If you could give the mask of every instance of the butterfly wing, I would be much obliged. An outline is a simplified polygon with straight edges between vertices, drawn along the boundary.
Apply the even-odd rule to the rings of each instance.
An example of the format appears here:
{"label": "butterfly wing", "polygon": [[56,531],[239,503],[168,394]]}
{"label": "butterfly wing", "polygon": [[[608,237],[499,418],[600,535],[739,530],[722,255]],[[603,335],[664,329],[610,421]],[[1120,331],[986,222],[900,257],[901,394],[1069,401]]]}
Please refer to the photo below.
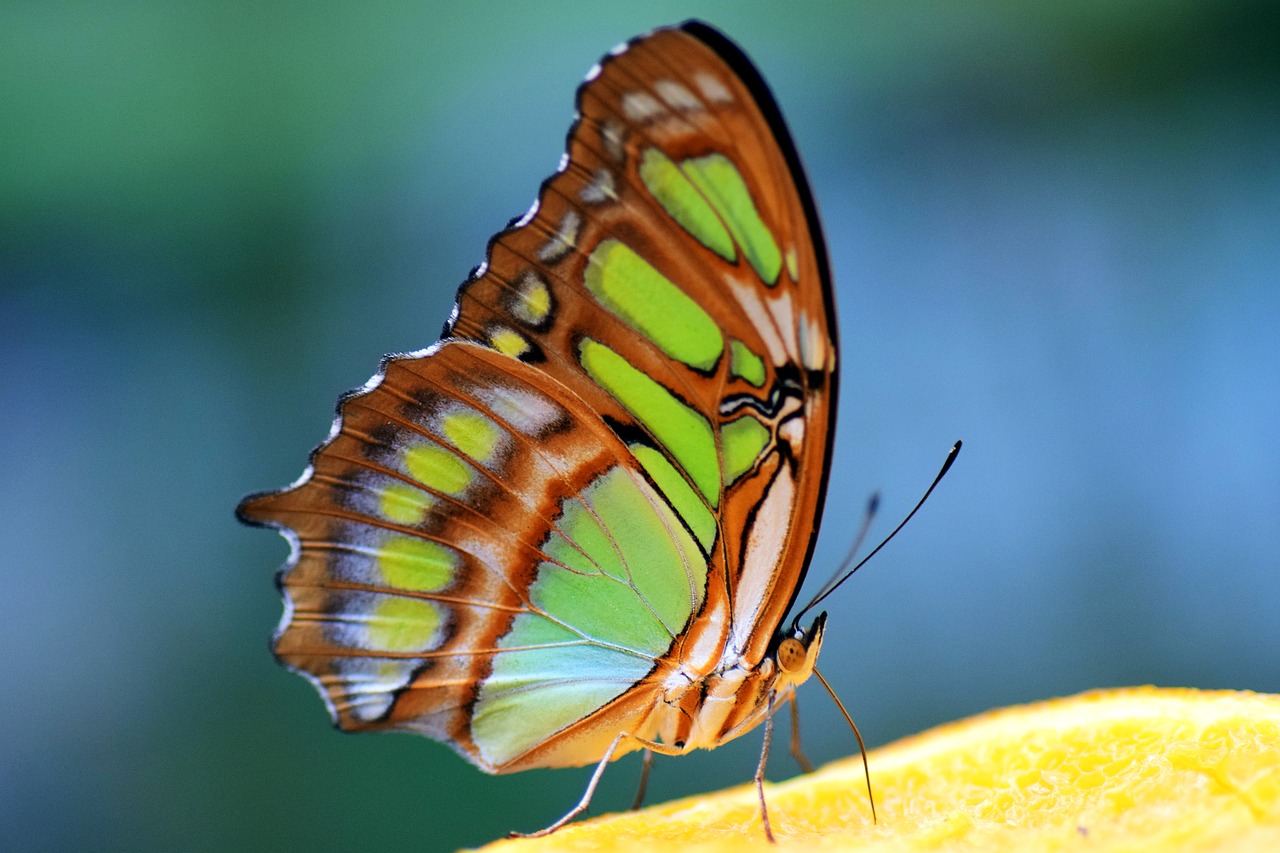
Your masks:
{"label": "butterfly wing", "polygon": [[294,545],[281,579],[287,609],[275,642],[280,660],[313,680],[344,729],[409,728],[446,742],[490,771],[594,762],[619,730],[650,736],[661,663],[683,656],[695,626],[715,639],[698,654],[712,662],[725,655],[759,663],[804,575],[823,499],[834,411],[836,343],[828,271],[814,206],[787,131],[764,84],[740,51],[712,29],[695,23],[642,36],[604,60],[581,87],[564,165],[543,186],[532,211],[490,242],[487,261],[460,290],[444,340],[424,352],[387,359],[377,377],[341,402],[331,438],[313,453],[310,470],[290,489],[248,498],[240,517],[281,529]]}
{"label": "butterfly wing", "polygon": [[[761,76],[736,46],[710,27],[694,22],[636,40],[604,61],[578,93],[579,118],[570,134],[565,166],[543,186],[532,222],[494,238],[485,274],[462,289],[453,334],[503,347],[540,366],[613,422],[640,429],[691,485],[723,530],[721,565],[714,572],[733,593],[734,647],[758,662],[795,595],[811,552],[825,489],[835,406],[836,334],[828,265],[816,209],[789,133]],[[678,405],[626,407],[625,395],[584,366],[583,339],[604,344],[665,389]],[[709,422],[715,457],[693,441],[661,434],[683,432],[664,411],[686,405]],[[544,303],[554,307],[556,321],[543,328],[531,320]]]}

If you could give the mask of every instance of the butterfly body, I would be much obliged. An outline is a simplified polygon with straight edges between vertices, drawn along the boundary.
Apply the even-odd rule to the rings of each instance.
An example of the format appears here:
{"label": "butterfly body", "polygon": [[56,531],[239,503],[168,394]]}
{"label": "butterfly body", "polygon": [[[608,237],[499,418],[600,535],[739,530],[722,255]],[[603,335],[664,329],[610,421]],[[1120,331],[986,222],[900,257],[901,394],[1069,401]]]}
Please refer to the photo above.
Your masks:
{"label": "butterfly body", "polygon": [[533,210],[491,240],[486,261],[461,288],[443,339],[424,351],[388,358],[371,382],[343,399],[330,438],[314,452],[307,473],[289,489],[251,496],[239,508],[241,519],[278,528],[294,546],[280,579],[287,606],[274,646],[280,660],[315,683],[342,729],[407,729],[443,741],[488,773],[589,764],[643,747],[672,753],[716,746],[757,726],[813,669],[825,622],[790,632],[782,625],[808,566],[824,496],[834,427],[837,351],[830,279],[816,211],[790,137],[762,79],[738,49],[709,27],[693,22],[638,38],[602,61],[579,90],[578,112],[561,169],[544,183]]}

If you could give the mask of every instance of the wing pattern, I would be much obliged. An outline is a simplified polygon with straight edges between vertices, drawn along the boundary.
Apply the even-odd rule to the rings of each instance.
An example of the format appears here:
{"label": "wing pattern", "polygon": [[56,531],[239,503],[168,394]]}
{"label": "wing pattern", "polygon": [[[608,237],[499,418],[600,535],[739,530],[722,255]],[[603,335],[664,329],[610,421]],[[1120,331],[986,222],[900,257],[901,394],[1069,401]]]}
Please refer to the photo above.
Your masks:
{"label": "wing pattern", "polygon": [[835,402],[836,340],[826,256],[813,203],[785,125],[759,75],[736,47],[710,28],[693,23],[640,37],[604,59],[583,84],[562,168],[544,183],[532,210],[490,241],[486,261],[463,286],[443,339],[423,352],[388,358],[370,383],[342,399],[331,438],[314,451],[308,472],[291,488],[245,499],[241,518],[281,529],[294,549],[280,579],[287,609],[275,641],[279,659],[315,682],[342,728],[407,728],[446,742],[487,771],[596,762],[619,730],[653,737],[663,667],[680,660],[702,672],[727,658],[753,665],[762,660],[804,576],[825,489]]}

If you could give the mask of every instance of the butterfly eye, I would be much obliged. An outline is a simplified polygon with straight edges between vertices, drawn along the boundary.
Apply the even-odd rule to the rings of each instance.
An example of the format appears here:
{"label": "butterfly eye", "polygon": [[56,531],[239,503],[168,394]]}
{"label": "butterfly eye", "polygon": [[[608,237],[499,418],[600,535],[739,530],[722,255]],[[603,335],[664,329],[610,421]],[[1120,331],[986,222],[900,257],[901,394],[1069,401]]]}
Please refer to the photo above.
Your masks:
{"label": "butterfly eye", "polygon": [[787,638],[780,643],[776,657],[781,673],[794,673],[800,671],[804,666],[807,656],[807,652],[803,643],[795,638]]}

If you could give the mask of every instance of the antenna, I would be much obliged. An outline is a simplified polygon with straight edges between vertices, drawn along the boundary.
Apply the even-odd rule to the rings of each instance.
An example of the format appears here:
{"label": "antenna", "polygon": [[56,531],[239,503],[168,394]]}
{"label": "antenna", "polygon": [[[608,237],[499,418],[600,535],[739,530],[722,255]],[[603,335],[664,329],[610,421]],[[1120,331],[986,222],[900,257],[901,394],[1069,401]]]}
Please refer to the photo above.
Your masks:
{"label": "antenna", "polygon": [[[859,528],[843,559],[815,595],[815,599],[821,599],[838,585],[838,580],[853,562],[865,539],[873,520],[879,509],[880,493],[875,491],[869,499]],[[806,611],[811,608],[811,603],[805,610]]]}
{"label": "antenna", "polygon": [[804,614],[811,610],[832,593],[881,550],[911,519],[926,501],[954,463],[962,446],[962,440],[957,440],[949,452],[941,468],[930,485],[914,507],[889,535],[861,560],[846,572],[845,568],[853,559],[855,553],[878,506],[879,498],[878,494],[872,495],[862,527],[851,549],[833,576],[833,580],[826,582],[812,600],[797,613],[792,622],[792,633],[796,630]]}

